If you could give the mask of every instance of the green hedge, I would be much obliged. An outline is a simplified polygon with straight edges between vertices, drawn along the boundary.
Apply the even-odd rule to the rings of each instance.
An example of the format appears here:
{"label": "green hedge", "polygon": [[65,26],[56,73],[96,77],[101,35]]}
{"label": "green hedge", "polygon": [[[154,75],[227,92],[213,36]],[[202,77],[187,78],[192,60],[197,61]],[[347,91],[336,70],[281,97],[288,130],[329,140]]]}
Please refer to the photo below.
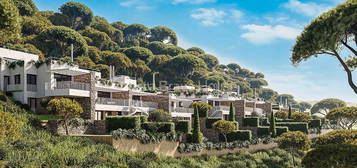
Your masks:
{"label": "green hedge", "polygon": [[178,120],[180,121],[176,121],[175,124],[175,131],[178,132],[186,133],[186,134],[191,132],[191,122],[188,120]]}
{"label": "green hedge", "polygon": [[269,127],[265,126],[259,126],[257,129],[257,136],[269,136],[270,134]]}
{"label": "green hedge", "polygon": [[270,124],[268,118],[263,118],[259,119],[260,121],[260,125],[263,126],[269,126]]}
{"label": "green hedge", "polygon": [[144,123],[148,121],[148,116],[142,115],[140,117],[141,123]]}
{"label": "green hedge", "polygon": [[227,135],[227,140],[228,142],[237,141],[237,140],[242,141],[251,140],[252,136],[252,134],[250,130],[240,130],[233,132]]}
{"label": "green hedge", "polygon": [[239,130],[239,123],[235,121],[232,122],[236,125],[236,130]]}
{"label": "green hedge", "polygon": [[207,118],[206,123],[205,124],[207,129],[212,129],[213,128],[213,124],[218,121],[223,119],[221,118],[223,117],[217,117],[213,118]]}
{"label": "green hedge", "polygon": [[288,127],[276,127],[276,132],[278,137],[279,136],[284,133],[289,131]]}
{"label": "green hedge", "polygon": [[291,119],[277,119],[274,121],[279,122],[297,122],[295,120]]}
{"label": "green hedge", "polygon": [[310,127],[308,128],[320,128],[322,125],[321,119],[311,119],[313,120],[309,120],[308,126]]}
{"label": "green hedge", "polygon": [[243,118],[243,126],[246,127],[258,127],[259,125],[259,118],[257,117],[246,117],[248,118]]}
{"label": "green hedge", "polygon": [[149,132],[153,132],[157,133],[155,132],[167,133],[174,132],[175,130],[175,126],[173,122],[146,122],[141,125],[142,129],[143,129]]}
{"label": "green hedge", "polygon": [[114,130],[116,130],[120,128],[123,129],[135,129],[139,130],[141,127],[141,121],[140,116],[108,116],[107,118],[106,116],[107,124],[108,124],[107,129],[110,132]]}
{"label": "green hedge", "polygon": [[276,123],[276,126],[284,126],[288,127],[289,131],[299,131],[303,132],[307,134],[308,132],[308,123],[304,122],[279,122],[281,123]]}

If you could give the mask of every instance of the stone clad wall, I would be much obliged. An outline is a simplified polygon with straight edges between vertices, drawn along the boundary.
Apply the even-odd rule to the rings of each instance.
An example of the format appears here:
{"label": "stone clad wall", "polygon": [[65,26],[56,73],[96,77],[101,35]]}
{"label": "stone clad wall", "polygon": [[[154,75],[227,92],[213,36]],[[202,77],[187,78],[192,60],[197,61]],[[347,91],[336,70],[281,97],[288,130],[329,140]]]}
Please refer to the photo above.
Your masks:
{"label": "stone clad wall", "polygon": [[235,105],[236,119],[236,120],[239,124],[239,126],[243,125],[243,120],[245,112],[245,100],[236,100],[234,104]]}
{"label": "stone clad wall", "polygon": [[[96,120],[90,121],[90,120],[84,125],[82,125],[78,127],[69,126],[69,134],[79,135],[84,134],[92,134],[101,135],[106,134],[106,121],[104,120]],[[50,120],[46,125],[46,127],[52,132],[56,134],[65,135],[65,128],[64,128],[62,123],[56,120]]]}
{"label": "stone clad wall", "polygon": [[73,81],[76,82],[86,83],[90,83],[91,81],[91,74],[84,74],[82,75],[78,75],[73,77]]}
{"label": "stone clad wall", "polygon": [[264,103],[262,104],[256,104],[256,107],[259,108],[263,109],[263,110],[267,117],[268,116],[271,114],[272,110],[272,104],[270,103]]}
{"label": "stone clad wall", "polygon": [[154,102],[158,103],[158,109],[162,109],[166,111],[169,111],[169,98],[168,96],[156,95],[150,95],[146,96],[142,96],[142,101]]}
{"label": "stone clad wall", "polygon": [[115,99],[125,99],[125,100],[129,99],[130,95],[129,97],[129,91],[123,91],[121,92],[113,92],[112,94],[112,98]]}

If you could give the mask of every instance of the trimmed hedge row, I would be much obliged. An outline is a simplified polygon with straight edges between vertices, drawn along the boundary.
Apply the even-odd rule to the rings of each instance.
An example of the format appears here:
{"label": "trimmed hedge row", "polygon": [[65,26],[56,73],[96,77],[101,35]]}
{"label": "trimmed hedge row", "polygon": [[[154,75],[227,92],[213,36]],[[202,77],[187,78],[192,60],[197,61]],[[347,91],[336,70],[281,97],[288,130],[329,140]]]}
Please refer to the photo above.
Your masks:
{"label": "trimmed hedge row", "polygon": [[299,131],[303,132],[307,134],[308,132],[308,123],[304,122],[280,122],[276,123],[276,126],[283,126],[288,127],[289,131]]}
{"label": "trimmed hedge row", "polygon": [[295,120],[291,119],[277,119],[274,121],[279,122],[297,122]]}
{"label": "trimmed hedge row", "polygon": [[237,141],[242,141],[251,140],[252,136],[252,132],[249,130],[238,130],[236,131],[231,133],[227,135],[227,140],[228,142]]}
{"label": "trimmed hedge row", "polygon": [[257,117],[246,117],[248,118],[243,118],[243,126],[246,127],[258,127],[259,125],[259,118]]}
{"label": "trimmed hedge row", "polygon": [[144,123],[148,121],[148,116],[142,115],[140,117],[141,123]]}
{"label": "trimmed hedge row", "polygon": [[175,130],[176,132],[189,133],[191,132],[191,122],[188,120],[178,120],[180,121],[176,121],[175,124]]}
{"label": "trimmed hedge row", "polygon": [[108,116],[107,118],[106,116],[107,124],[108,124],[107,128],[108,132],[110,132],[114,130],[121,129],[134,129],[139,130],[141,127],[141,117],[139,116]]}
{"label": "trimmed hedge row", "polygon": [[175,126],[173,122],[146,122],[141,125],[142,129],[143,129],[149,132],[158,133],[156,132],[162,133],[166,133],[175,132]]}
{"label": "trimmed hedge row", "polygon": [[289,128],[287,127],[276,127],[276,132],[277,136],[279,136],[284,133],[289,131]]}
{"label": "trimmed hedge row", "polygon": [[312,128],[320,128],[322,125],[321,119],[311,119],[313,120],[309,120],[308,127],[309,125],[309,129]]}
{"label": "trimmed hedge row", "polygon": [[257,129],[257,135],[258,137],[263,136],[269,136],[270,134],[269,127],[267,126],[259,126]]}
{"label": "trimmed hedge row", "polygon": [[213,128],[213,124],[218,121],[223,119],[221,117],[217,117],[213,118],[214,117],[210,118],[207,118],[206,123],[205,124],[207,129],[212,129]]}
{"label": "trimmed hedge row", "polygon": [[260,119],[260,123],[258,123],[262,126],[269,126],[270,124],[268,118],[260,118],[259,121]]}

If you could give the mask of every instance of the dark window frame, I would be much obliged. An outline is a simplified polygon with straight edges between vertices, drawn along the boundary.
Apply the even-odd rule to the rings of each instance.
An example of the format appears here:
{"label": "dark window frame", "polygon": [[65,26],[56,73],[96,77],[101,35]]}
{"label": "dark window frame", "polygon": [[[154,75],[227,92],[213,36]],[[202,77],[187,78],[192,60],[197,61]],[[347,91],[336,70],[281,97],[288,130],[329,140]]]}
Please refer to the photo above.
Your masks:
{"label": "dark window frame", "polygon": [[14,76],[14,84],[17,85],[21,84],[21,75],[19,74],[15,75]]}
{"label": "dark window frame", "polygon": [[37,85],[37,75],[31,74],[27,74],[27,84],[32,85]]}

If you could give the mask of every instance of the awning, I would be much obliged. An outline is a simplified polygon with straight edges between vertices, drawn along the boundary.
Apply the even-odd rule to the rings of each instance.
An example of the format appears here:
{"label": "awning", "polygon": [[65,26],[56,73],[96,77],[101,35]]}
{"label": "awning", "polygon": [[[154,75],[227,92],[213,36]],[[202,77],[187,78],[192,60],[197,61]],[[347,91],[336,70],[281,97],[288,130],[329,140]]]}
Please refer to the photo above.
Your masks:
{"label": "awning", "polygon": [[90,71],[88,70],[76,68],[74,68],[68,67],[70,68],[56,69],[51,69],[50,72],[53,72],[58,74],[67,75],[74,76],[86,74],[90,73]]}

